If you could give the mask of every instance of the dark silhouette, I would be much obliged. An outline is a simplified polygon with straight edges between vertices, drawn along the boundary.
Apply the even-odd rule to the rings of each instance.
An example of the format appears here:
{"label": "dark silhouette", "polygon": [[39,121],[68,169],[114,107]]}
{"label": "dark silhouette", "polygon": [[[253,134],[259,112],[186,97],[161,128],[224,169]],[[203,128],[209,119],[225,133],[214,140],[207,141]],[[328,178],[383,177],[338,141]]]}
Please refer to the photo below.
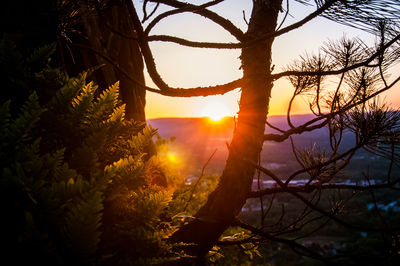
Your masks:
{"label": "dark silhouette", "polygon": [[[241,88],[240,109],[233,138],[229,146],[229,155],[217,188],[210,195],[206,204],[194,215],[195,219],[180,228],[171,238],[175,240],[194,244],[186,250],[201,260],[228,227],[237,225],[254,233],[247,241],[257,236],[255,242],[265,239],[287,244],[300,253],[322,259],[322,254],[313,251],[284,235],[291,231],[300,230],[310,211],[351,229],[393,232],[398,230],[392,226],[373,228],[369,226],[355,225],[336,216],[342,207],[338,205],[330,210],[320,206],[318,194],[326,190],[339,189],[359,190],[395,187],[399,180],[389,178],[381,185],[337,185],[332,181],[340,170],[344,168],[358,149],[365,148],[390,158],[396,162],[397,152],[399,115],[374,101],[375,97],[391,88],[399,81],[399,76],[386,81],[386,71],[398,58],[398,27],[399,1],[314,1],[316,10],[298,22],[285,27],[278,26],[278,13],[284,10],[283,0],[254,0],[247,31],[243,32],[229,21],[207,8],[224,1],[212,1],[199,5],[172,0],[152,0],[143,2],[143,10],[147,10],[148,2],[169,6],[172,10],[160,13],[144,29],[132,3],[127,4],[149,74],[158,88],[147,88],[147,90],[174,97],[206,96],[225,93],[236,88]],[[243,77],[223,85],[185,89],[169,87],[157,71],[149,45],[149,41],[161,41],[199,48],[212,48],[241,49]],[[304,56],[282,72],[275,72],[271,62],[271,47],[274,39],[307,23],[318,16],[323,16],[336,22],[363,29],[378,35],[379,41],[375,47],[368,47],[360,40],[343,39],[326,45],[318,56]],[[329,128],[330,151],[309,150],[300,152],[293,143],[293,151],[302,168],[287,177],[278,176],[272,171],[259,164],[259,155],[265,141],[281,142],[296,135],[323,127]],[[287,193],[305,205],[304,214],[290,226],[275,235],[263,229],[268,212],[262,212],[262,224],[257,228],[241,221],[237,217],[247,199],[252,198],[278,193]],[[174,36],[150,35],[151,30],[161,19],[184,12],[190,12],[204,17],[220,26],[237,39],[238,43],[210,43],[191,41]],[[271,92],[275,81],[282,78],[289,78],[294,88],[294,93],[289,105],[287,116],[288,129],[281,129],[270,125],[278,133],[264,134]],[[301,95],[310,95],[310,109],[316,116],[300,125],[294,125],[291,121],[290,109],[294,99]],[[275,180],[276,187],[252,191],[253,178],[257,170]],[[349,131],[355,134],[355,147],[341,147],[342,134]],[[330,76],[339,78],[336,87],[327,92],[324,81]],[[292,185],[297,176],[306,176],[308,181],[301,185]],[[311,1],[297,1],[305,4]],[[285,11],[288,13],[289,0]]]}

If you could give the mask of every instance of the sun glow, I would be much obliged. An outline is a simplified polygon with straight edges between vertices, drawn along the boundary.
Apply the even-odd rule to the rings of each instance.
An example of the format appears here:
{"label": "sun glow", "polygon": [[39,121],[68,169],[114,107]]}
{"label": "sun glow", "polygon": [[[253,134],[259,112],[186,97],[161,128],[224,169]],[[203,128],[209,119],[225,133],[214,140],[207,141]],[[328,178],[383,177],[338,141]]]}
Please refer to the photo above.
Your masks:
{"label": "sun glow", "polygon": [[224,104],[220,102],[210,102],[205,105],[202,112],[202,115],[209,118],[211,120],[216,122],[227,116],[231,115],[231,114],[227,106]]}
{"label": "sun glow", "polygon": [[168,160],[172,163],[176,163],[180,160],[178,160],[178,156],[174,153],[171,153],[171,152],[167,154],[167,156]]}

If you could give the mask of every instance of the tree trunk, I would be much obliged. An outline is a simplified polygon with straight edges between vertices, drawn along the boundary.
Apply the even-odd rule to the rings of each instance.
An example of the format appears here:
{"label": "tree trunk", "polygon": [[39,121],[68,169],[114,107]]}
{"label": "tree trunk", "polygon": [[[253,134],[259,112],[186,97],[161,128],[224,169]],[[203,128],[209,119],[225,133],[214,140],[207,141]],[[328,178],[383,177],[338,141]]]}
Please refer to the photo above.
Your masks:
{"label": "tree trunk", "polygon": [[[90,1],[81,3],[79,7],[80,17],[79,25],[77,31],[83,31],[78,35],[74,36],[72,40],[72,57],[69,56],[69,48],[64,47],[64,58],[67,58],[67,70],[74,75],[93,67],[103,66],[94,72],[93,77],[94,81],[102,88],[106,88],[110,85],[118,81],[120,82],[120,95],[121,99],[126,105],[126,118],[138,121],[145,122],[145,100],[146,90],[133,82],[102,56],[93,51],[99,52],[103,55],[112,60],[115,65],[122,69],[138,82],[144,84],[143,62],[140,50],[135,37],[135,32],[124,0],[111,0],[97,10]],[[75,42],[80,46],[73,46]]]}
{"label": "tree trunk", "polygon": [[[174,234],[173,239],[184,242],[197,244],[189,252],[200,257],[204,256],[215,243],[224,231],[231,225],[234,218],[238,215],[246,200],[247,195],[251,189],[255,168],[249,161],[257,162],[263,145],[263,138],[270,97],[273,84],[271,78],[271,50],[273,38],[260,42],[256,42],[247,47],[242,49],[241,57],[245,83],[242,88],[237,126],[231,143],[229,147],[229,154],[226,165],[216,189],[210,195],[207,202],[195,215],[196,219],[184,226]],[[282,0],[254,0],[252,13],[246,37],[249,42],[262,34],[273,32],[276,28],[278,14],[281,8]]]}

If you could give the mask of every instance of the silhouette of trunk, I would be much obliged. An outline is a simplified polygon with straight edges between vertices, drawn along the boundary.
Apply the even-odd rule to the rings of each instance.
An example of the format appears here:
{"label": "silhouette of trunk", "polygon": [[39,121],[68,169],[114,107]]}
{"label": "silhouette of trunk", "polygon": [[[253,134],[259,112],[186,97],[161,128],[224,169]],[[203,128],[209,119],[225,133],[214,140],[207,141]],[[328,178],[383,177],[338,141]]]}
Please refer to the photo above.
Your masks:
{"label": "silhouette of trunk", "polygon": [[[215,243],[223,232],[228,228],[243,206],[246,200],[246,195],[250,192],[255,171],[254,167],[249,161],[257,162],[263,145],[263,139],[271,92],[273,85],[271,77],[271,50],[273,38],[259,42],[254,42],[249,46],[242,49],[241,59],[245,82],[242,88],[237,124],[229,150],[229,155],[217,188],[210,195],[207,202],[195,215],[196,219],[179,229],[173,236],[174,240],[197,244],[188,251],[201,259]],[[259,35],[272,32],[276,29],[278,14],[281,8],[282,0],[255,0],[248,29],[246,35],[247,41],[255,40]]]}
{"label": "silhouette of trunk", "polygon": [[[68,72],[74,75],[93,67],[97,67],[103,65],[100,69],[96,70],[91,78],[102,88],[106,88],[110,85],[118,81],[120,82],[120,95],[121,99],[126,105],[126,118],[138,121],[145,122],[145,96],[146,91],[143,87],[136,84],[117,69],[115,65],[122,69],[127,73],[135,80],[144,84],[143,62],[140,50],[135,37],[135,32],[128,13],[125,1],[119,0],[108,0],[104,6],[96,7],[91,1],[84,1],[79,3],[79,11],[80,15],[77,30],[78,34],[74,35],[72,39],[72,45],[68,47],[64,46],[62,51]],[[69,56],[71,50],[72,56]],[[111,59],[111,62],[105,58]]]}

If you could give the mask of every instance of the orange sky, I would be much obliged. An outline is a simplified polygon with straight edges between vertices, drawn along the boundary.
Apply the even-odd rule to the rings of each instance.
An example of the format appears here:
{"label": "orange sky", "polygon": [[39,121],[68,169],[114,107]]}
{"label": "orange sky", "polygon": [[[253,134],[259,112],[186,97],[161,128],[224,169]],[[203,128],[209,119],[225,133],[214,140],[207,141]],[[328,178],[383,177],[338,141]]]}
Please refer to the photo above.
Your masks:
{"label": "orange sky", "polygon": [[[162,77],[170,86],[179,87],[185,87],[208,86],[228,82],[241,77],[239,56],[241,50],[200,49],[185,47],[170,43],[152,42],[151,46],[158,70]],[[318,51],[319,47],[328,39],[335,40],[341,38],[344,34],[348,37],[358,36],[371,45],[374,41],[374,37],[367,33],[340,25],[323,18],[318,18],[313,22],[307,24],[300,29],[291,32],[276,39],[273,46],[273,62],[276,72],[280,70],[293,60],[304,54]],[[181,117],[204,116],[206,105],[213,101],[226,106],[232,116],[238,111],[239,89],[221,96],[182,98],[176,98],[163,96],[153,93],[147,92],[146,115],[148,119],[162,117]],[[217,26],[196,15],[186,13],[163,20],[159,25],[152,30],[151,34],[166,34],[186,38],[190,40],[221,42],[236,42],[233,38]],[[242,9],[249,18],[251,1],[237,0],[229,0],[212,9],[229,18],[232,22],[243,30],[245,30],[246,25],[243,19]],[[272,115],[285,113],[292,91],[290,84],[283,79],[276,82],[273,89],[269,113]],[[288,19],[286,25],[297,21],[314,9],[291,2],[291,12],[293,16]],[[293,106],[293,113],[309,113],[307,101],[299,99]],[[385,98],[395,107],[400,106],[399,95],[399,86]],[[146,84],[154,86],[150,78],[146,74]]]}

